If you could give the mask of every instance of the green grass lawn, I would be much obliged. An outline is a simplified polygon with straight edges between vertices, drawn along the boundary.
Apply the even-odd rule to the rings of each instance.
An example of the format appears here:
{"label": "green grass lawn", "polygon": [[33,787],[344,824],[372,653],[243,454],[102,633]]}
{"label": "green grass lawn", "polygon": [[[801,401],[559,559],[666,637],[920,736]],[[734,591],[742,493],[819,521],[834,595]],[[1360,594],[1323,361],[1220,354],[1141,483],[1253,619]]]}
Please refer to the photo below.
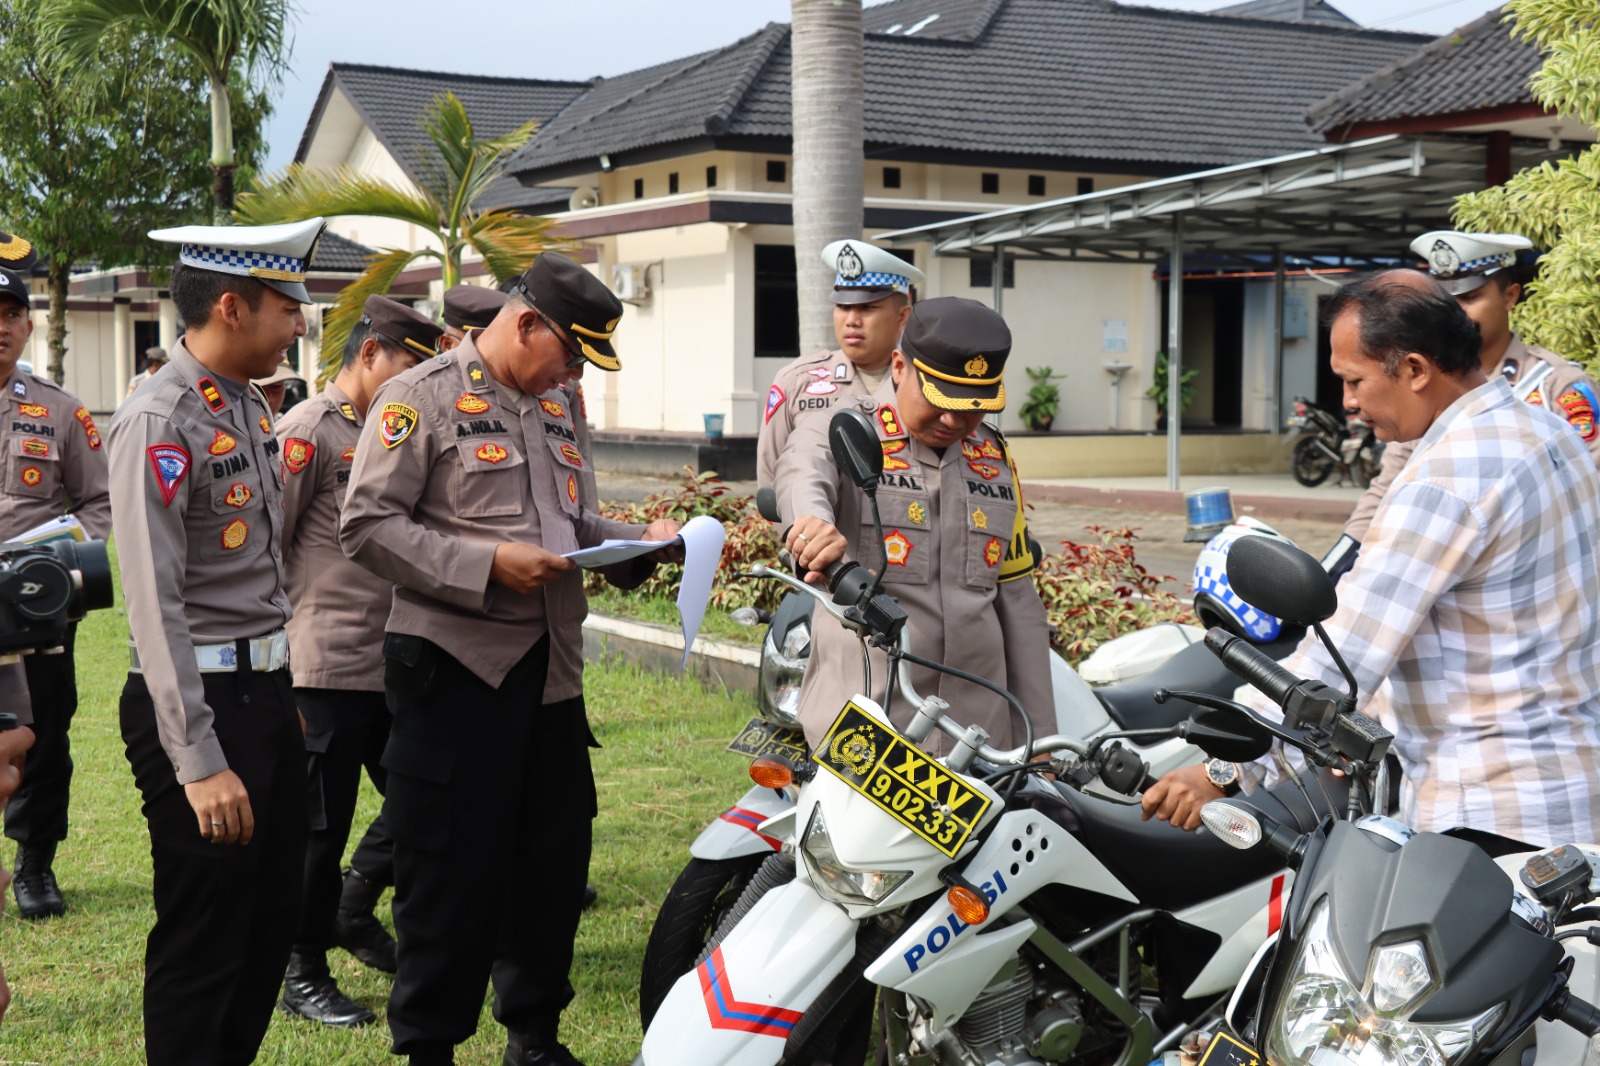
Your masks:
{"label": "green grass lawn", "polygon": [[[12,903],[0,919],[0,952],[14,997],[0,1032],[0,1064],[142,1064],[141,992],[144,939],[152,922],[148,838],[117,726],[117,703],[127,667],[126,630],[119,589],[117,610],[97,612],[80,627],[78,646],[80,705],[73,731],[75,774],[69,839],[62,845],[56,868],[70,910],[65,918],[40,924],[21,922]],[[590,1065],[631,1063],[638,1049],[637,982],[640,957],[659,903],[687,857],[687,846],[708,818],[749,787],[743,761],[720,750],[753,710],[750,693],[709,691],[693,680],[647,673],[623,665],[591,665],[586,676],[590,718],[604,748],[593,753],[600,803],[590,880],[600,888],[600,902],[582,919],[573,974],[578,999],[566,1012],[562,1039]],[[275,1013],[258,1062],[318,1065],[393,1063],[383,1012],[391,979],[336,951],[331,956],[342,989],[380,1014],[380,1024],[354,1031],[331,1030]],[[489,1016],[487,988],[479,1033],[457,1051],[461,1066],[500,1063],[505,1033]],[[353,837],[377,811],[378,798],[367,784]],[[529,906],[537,905],[536,889],[529,887]],[[379,913],[387,920],[387,895]]]}

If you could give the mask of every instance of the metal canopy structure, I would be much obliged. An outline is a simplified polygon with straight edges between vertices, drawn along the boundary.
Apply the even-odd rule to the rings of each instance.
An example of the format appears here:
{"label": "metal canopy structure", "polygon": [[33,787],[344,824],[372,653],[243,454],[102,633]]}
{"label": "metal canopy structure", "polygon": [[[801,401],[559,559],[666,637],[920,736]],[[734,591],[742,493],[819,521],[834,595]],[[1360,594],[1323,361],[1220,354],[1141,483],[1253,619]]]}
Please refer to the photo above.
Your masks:
{"label": "metal canopy structure", "polygon": [[[1489,147],[1485,135],[1426,136],[1389,135],[881,234],[877,239],[897,245],[931,242],[935,255],[994,259],[994,308],[1002,309],[1004,259],[1168,264],[1170,275],[1168,326],[1168,484],[1178,490],[1179,474],[1182,279],[1186,262],[1220,266],[1275,267],[1274,327],[1276,370],[1272,410],[1277,411],[1281,392],[1283,256],[1393,262],[1404,255],[1409,238],[1428,229],[1447,228],[1453,198],[1484,187]],[[1511,166],[1517,170],[1570,154],[1537,141],[1512,141]]]}

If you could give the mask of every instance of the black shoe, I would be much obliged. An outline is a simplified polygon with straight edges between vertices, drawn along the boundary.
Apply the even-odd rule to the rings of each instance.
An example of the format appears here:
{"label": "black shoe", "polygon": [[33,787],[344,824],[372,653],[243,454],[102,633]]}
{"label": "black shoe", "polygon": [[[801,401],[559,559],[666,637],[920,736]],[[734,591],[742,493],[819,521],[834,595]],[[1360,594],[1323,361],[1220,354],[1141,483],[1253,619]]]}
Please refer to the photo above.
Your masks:
{"label": "black shoe", "polygon": [[335,922],[334,943],[349,952],[365,965],[391,974],[397,972],[397,943],[373,913],[384,888],[382,884],[368,880],[355,870],[346,870]]}
{"label": "black shoe", "polygon": [[57,844],[53,842],[46,845],[19,844],[13,874],[13,890],[21,918],[32,920],[62,916],[67,909],[52,869]]}
{"label": "black shoe", "polygon": [[372,1011],[348,998],[339,990],[320,955],[315,961],[296,954],[291,957],[284,984],[284,994],[279,1006],[280,1010],[330,1027],[353,1028],[374,1022],[377,1018]]}
{"label": "black shoe", "polygon": [[593,906],[597,902],[598,896],[598,890],[593,884],[586,884],[582,899],[582,908],[586,910]]}
{"label": "black shoe", "polygon": [[553,1038],[536,1042],[521,1040],[514,1036],[508,1042],[503,1061],[504,1066],[585,1066],[568,1049]]}

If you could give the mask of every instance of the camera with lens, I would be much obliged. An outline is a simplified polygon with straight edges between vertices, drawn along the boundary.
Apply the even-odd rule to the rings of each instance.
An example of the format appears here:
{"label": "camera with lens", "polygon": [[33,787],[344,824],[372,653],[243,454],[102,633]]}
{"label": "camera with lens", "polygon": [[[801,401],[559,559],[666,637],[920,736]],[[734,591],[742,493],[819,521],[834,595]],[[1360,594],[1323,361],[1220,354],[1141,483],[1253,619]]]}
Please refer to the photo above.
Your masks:
{"label": "camera with lens", "polygon": [[115,600],[106,543],[99,541],[76,542],[67,538],[38,544],[0,544],[0,658],[60,646],[66,639],[71,625],[93,610],[111,607]]}

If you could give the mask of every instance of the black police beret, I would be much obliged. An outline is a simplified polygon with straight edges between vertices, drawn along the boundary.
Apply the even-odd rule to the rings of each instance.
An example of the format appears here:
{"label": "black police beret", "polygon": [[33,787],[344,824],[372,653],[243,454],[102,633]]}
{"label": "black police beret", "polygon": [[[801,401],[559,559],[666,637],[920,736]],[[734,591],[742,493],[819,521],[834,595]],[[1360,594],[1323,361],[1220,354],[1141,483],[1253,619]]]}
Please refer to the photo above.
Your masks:
{"label": "black police beret", "polygon": [[410,308],[388,298],[374,295],[367,298],[364,304],[362,324],[392,343],[424,356],[437,354],[439,338],[444,334],[440,325]]}
{"label": "black police beret", "polygon": [[521,277],[514,290],[566,332],[588,360],[604,370],[615,371],[622,368],[611,339],[623,312],[621,301],[596,277],[574,260],[556,253],[547,252],[541,254]]}
{"label": "black police beret", "polygon": [[1011,332],[1000,314],[975,300],[941,296],[914,304],[898,347],[917,370],[923,394],[934,406],[948,410],[1002,411],[1006,403],[1002,372],[1012,344]]}

